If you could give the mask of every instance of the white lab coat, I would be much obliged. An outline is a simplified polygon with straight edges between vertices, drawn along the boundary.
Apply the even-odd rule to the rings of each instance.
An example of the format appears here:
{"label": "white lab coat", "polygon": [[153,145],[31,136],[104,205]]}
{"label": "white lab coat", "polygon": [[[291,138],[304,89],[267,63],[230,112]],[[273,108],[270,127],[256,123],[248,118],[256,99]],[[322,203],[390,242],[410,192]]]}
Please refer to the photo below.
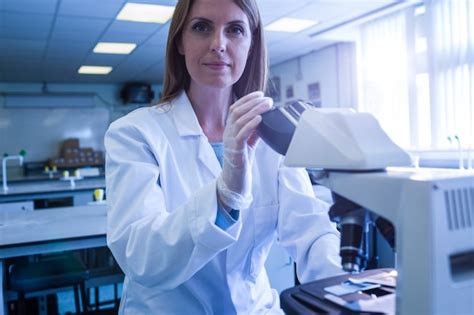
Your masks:
{"label": "white lab coat", "polygon": [[339,252],[339,234],[329,220],[326,206],[315,198],[310,181],[304,170],[284,167],[280,156],[261,141],[257,147],[253,167],[253,201],[249,209],[242,210],[238,221],[226,230],[215,225],[217,209],[216,178],[221,173],[221,167],[210,144],[199,125],[185,92],[166,106],[141,108],[112,123],[105,138],[107,156],[106,175],[108,214],[107,243],[126,276],[119,314],[281,314],[277,292],[271,289],[264,267],[264,263],[276,234],[281,245],[286,248],[297,264],[300,280],[304,282],[341,273]]}

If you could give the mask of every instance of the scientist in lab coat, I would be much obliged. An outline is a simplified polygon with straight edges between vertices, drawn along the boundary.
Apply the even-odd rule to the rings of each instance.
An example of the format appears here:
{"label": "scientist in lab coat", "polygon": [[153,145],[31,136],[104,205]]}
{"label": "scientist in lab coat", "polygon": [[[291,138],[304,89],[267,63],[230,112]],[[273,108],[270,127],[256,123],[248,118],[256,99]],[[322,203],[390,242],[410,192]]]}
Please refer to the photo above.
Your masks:
{"label": "scientist in lab coat", "polygon": [[299,279],[303,282],[340,274],[339,234],[329,220],[326,206],[315,198],[309,178],[304,169],[288,168],[282,165],[282,157],[257,138],[255,129],[261,120],[260,115],[272,107],[272,100],[264,95],[267,67],[262,25],[255,0],[179,0],[170,27],[167,47],[163,99],[159,105],[137,109],[111,124],[105,138],[107,156],[106,171],[108,210],[107,244],[126,275],[119,314],[282,314],[277,292],[270,287],[264,263],[274,240],[287,250],[296,262]]}

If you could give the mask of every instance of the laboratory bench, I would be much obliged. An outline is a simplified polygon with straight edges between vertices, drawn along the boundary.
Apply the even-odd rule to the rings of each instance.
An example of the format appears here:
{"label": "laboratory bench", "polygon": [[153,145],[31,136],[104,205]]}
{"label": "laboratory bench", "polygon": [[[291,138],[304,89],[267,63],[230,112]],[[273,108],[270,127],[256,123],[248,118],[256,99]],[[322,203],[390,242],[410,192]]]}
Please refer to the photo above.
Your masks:
{"label": "laboratory bench", "polygon": [[75,179],[75,187],[72,187],[69,180],[57,179],[49,179],[43,180],[8,182],[8,189],[6,192],[0,189],[0,198],[5,198],[9,196],[24,195],[47,193],[66,191],[88,190],[98,188],[105,188],[105,177],[99,177],[89,178]]}
{"label": "laboratory bench", "polygon": [[86,177],[79,180],[75,180],[73,187],[70,181],[57,179],[13,181],[8,183],[8,189],[6,192],[0,189],[0,211],[32,210],[56,207],[62,207],[83,206],[93,201],[93,193],[96,188],[105,189],[105,178],[101,176],[97,177]]}
{"label": "laboratory bench", "polygon": [[[33,178],[31,175],[21,180],[8,181],[9,189],[7,193],[0,192],[0,264],[7,259],[23,256],[33,255],[57,251],[85,249],[106,246],[105,236],[106,226],[106,211],[104,205],[93,205],[93,191],[98,188],[105,189],[105,180],[104,176],[94,177],[87,177],[77,181],[72,189],[69,182],[56,179]],[[275,243],[270,252],[266,264],[268,275],[272,286],[279,292],[295,284],[294,269],[293,263],[285,250]],[[3,294],[4,301],[13,299]],[[0,315],[4,309],[0,308]]]}
{"label": "laboratory bench", "polygon": [[[27,175],[28,176],[15,174],[10,175],[9,173],[8,177],[8,185],[9,187],[11,183],[29,183],[34,182],[49,181],[60,180],[62,176],[62,174],[58,172],[55,172],[50,175],[46,173],[42,173]],[[101,173],[102,174],[90,176],[84,176],[84,179],[103,179],[106,175]],[[0,183],[2,182],[0,178]]]}
{"label": "laboratory bench", "polygon": [[32,255],[55,253],[59,252],[102,247],[106,247],[106,207],[104,203],[97,203],[92,205],[75,207],[55,208],[42,211],[6,211],[0,212],[0,315],[7,314],[6,302],[12,298],[6,292],[6,281],[5,276],[7,272],[4,260]]}

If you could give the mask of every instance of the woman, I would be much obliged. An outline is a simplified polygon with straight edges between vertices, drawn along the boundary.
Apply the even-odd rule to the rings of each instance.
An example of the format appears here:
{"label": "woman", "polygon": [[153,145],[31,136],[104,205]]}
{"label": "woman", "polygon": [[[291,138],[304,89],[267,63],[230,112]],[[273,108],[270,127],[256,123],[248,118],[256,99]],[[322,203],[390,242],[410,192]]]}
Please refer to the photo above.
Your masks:
{"label": "woman", "polygon": [[157,106],[139,109],[113,123],[108,130],[105,140],[107,154],[108,244],[126,276],[120,310],[121,314],[229,314],[280,313],[278,294],[271,289],[263,265],[275,236],[297,262],[300,281],[308,281],[340,273],[338,250],[339,242],[338,234],[328,219],[326,208],[315,199],[308,176],[303,169],[290,169],[282,166],[282,157],[258,140],[255,129],[261,120],[261,114],[272,106],[272,100],[263,96],[266,74],[266,57],[261,20],[254,0],[179,0],[170,27],[167,51],[163,102]]}

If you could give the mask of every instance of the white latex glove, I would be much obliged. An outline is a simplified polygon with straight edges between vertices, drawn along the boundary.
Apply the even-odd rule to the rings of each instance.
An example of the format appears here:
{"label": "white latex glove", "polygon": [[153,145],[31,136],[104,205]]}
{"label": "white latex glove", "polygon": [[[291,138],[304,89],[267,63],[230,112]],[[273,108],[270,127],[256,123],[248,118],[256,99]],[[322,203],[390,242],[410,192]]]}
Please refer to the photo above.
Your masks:
{"label": "white latex glove", "polygon": [[249,94],[243,97],[230,106],[223,136],[224,159],[222,172],[217,180],[217,193],[220,200],[227,209],[247,209],[252,201],[251,185],[252,181],[252,174],[251,170],[254,157],[254,151],[258,142],[259,138],[256,132],[256,128],[261,121],[261,114],[269,110],[273,104],[273,99],[264,96],[263,92],[258,91]]}

